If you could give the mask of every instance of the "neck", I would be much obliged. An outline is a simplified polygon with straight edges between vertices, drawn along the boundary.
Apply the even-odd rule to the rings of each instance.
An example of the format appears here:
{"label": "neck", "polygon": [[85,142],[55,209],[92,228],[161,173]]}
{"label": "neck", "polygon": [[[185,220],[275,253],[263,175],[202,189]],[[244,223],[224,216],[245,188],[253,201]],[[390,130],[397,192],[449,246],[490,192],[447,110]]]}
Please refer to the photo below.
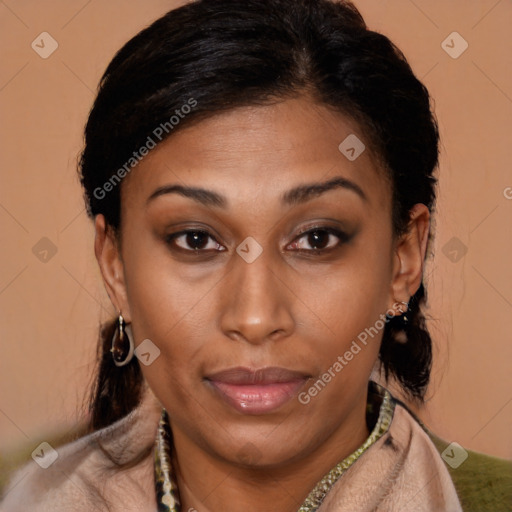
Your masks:
{"label": "neck", "polygon": [[329,470],[356,450],[365,440],[369,434],[366,424],[366,401],[359,406],[355,420],[348,424],[342,425],[318,447],[301,459],[270,467],[243,467],[221,458],[216,458],[201,448],[183,431],[171,423],[174,441],[174,448],[172,452],[172,463],[176,476],[183,511],[221,512],[254,512],[264,510],[268,512],[296,512],[315,485]]}

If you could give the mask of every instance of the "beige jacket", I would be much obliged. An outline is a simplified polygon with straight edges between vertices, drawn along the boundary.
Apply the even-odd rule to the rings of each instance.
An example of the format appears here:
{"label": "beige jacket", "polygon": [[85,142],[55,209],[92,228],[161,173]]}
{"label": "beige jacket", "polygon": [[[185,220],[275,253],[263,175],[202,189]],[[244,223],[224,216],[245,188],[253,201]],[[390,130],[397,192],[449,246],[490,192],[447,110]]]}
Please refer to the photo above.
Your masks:
{"label": "beige jacket", "polygon": [[[153,469],[153,450],[157,427],[161,412],[161,405],[148,389],[140,406],[125,418],[106,428],[57,449],[58,458],[45,470],[32,460],[15,473],[5,491],[0,510],[6,512],[107,512],[157,512],[155,497]],[[452,480],[438,452],[426,433],[405,408],[397,404],[389,430],[363,454],[337,481],[326,496],[317,512],[462,512]],[[135,454],[145,450],[146,456],[132,468],[119,472],[100,447],[100,443],[121,463],[131,459]]]}

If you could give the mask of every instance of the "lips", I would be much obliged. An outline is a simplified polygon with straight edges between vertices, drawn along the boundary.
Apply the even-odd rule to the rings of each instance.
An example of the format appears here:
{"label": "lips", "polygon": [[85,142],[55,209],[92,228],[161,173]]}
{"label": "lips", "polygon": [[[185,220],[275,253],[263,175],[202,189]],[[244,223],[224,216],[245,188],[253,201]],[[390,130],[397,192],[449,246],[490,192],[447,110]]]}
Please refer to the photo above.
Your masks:
{"label": "lips", "polygon": [[279,408],[292,399],[310,376],[302,372],[276,367],[268,367],[254,370],[244,367],[235,367],[206,376],[206,381],[222,400],[240,413],[253,415],[269,413]]}

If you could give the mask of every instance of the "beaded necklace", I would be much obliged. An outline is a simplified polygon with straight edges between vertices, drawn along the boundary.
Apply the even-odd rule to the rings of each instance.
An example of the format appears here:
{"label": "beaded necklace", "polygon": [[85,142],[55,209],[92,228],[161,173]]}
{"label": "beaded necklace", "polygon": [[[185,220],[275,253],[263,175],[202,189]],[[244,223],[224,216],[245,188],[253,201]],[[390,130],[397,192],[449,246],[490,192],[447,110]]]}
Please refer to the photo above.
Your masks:
{"label": "beaded necklace", "polygon": [[[355,461],[387,431],[391,423],[396,402],[387,390],[374,382],[370,380],[367,407],[367,419],[375,416],[378,409],[378,417],[370,434],[361,446],[331,469],[313,488],[300,507],[297,512],[316,512],[323,500],[334,484]],[[156,499],[158,507],[158,512],[181,512],[181,506],[179,492],[175,475],[173,471],[170,455],[172,451],[172,434],[167,411],[163,408],[159,422],[154,454],[155,464],[154,469],[155,479]]]}

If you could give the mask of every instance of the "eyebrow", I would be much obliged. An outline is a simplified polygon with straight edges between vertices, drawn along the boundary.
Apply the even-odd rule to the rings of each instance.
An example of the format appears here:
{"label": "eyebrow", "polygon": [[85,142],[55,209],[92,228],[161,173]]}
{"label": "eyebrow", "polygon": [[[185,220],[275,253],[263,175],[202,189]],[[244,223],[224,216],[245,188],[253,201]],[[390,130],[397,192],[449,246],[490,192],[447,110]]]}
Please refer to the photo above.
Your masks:
{"label": "eyebrow", "polygon": [[[303,184],[293,188],[282,194],[280,202],[284,205],[294,206],[306,202],[327,192],[333,190],[340,188],[354,192],[364,201],[368,200],[366,195],[361,188],[355,183],[341,176],[338,176],[327,181]],[[206,206],[211,206],[226,209],[228,205],[228,201],[226,197],[216,192],[198,187],[193,187],[178,185],[166,185],[156,189],[147,199],[146,204],[163,195],[175,193],[191,199]]]}

